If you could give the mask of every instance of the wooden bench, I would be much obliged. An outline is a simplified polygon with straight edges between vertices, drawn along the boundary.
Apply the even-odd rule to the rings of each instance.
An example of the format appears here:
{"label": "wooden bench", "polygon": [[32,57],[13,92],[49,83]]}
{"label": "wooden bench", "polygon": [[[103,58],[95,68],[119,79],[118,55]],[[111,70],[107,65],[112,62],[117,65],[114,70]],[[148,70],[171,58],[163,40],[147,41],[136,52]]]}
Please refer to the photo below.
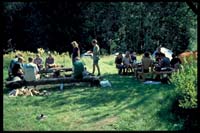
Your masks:
{"label": "wooden bench", "polygon": [[[146,73],[142,72],[137,72],[138,75],[137,78],[138,79],[141,81],[145,81],[147,75],[151,75],[151,78],[154,79],[154,75],[158,75],[163,76],[161,78],[165,77],[164,76],[164,75],[168,75],[173,73],[175,71],[173,70],[171,71],[154,71]],[[142,77],[142,79],[139,78]]]}
{"label": "wooden bench", "polygon": [[86,82],[90,83],[91,86],[98,86],[100,85],[100,81],[101,77],[93,76],[87,76],[82,79],[76,79],[72,77],[68,77],[56,78],[40,79],[41,80],[27,81],[23,80],[17,81],[9,81],[5,82],[5,86],[8,88],[19,88],[25,86],[35,86],[40,85],[53,84],[70,83],[75,83]]}
{"label": "wooden bench", "polygon": [[[136,76],[137,74],[137,76],[135,77],[141,81],[145,81],[147,75],[149,75],[154,76],[152,74],[154,73],[152,72],[147,72],[149,73],[139,72],[141,71],[137,72]],[[139,78],[142,77],[141,79]]]}

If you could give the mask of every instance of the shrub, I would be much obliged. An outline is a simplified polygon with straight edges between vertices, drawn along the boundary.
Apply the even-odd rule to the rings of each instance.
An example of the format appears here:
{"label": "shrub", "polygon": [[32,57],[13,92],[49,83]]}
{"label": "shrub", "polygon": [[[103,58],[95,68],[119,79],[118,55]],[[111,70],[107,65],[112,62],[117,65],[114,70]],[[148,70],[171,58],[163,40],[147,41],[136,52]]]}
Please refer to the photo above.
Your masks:
{"label": "shrub", "polygon": [[192,62],[181,65],[181,70],[180,70],[172,75],[171,80],[172,82],[175,86],[175,91],[177,96],[178,104],[179,102],[179,107],[183,108],[188,109],[196,108],[197,106],[197,63],[194,59]]}

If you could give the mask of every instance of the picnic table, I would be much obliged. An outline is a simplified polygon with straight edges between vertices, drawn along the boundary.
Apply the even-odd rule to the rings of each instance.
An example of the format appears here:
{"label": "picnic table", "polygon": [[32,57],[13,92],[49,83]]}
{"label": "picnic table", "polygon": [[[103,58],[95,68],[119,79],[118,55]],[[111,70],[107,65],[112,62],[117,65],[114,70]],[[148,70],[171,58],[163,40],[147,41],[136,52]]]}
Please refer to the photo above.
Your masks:
{"label": "picnic table", "polygon": [[[175,69],[170,69],[172,70],[168,70],[154,71],[156,70],[146,73],[139,71],[138,70],[136,78],[140,80],[141,81],[145,81],[147,75],[150,75],[152,79],[155,79],[156,76],[160,76],[160,80],[161,79],[165,77],[167,77],[174,72],[175,72]],[[141,79],[139,78],[142,77]]]}
{"label": "picnic table", "polygon": [[43,69],[39,71],[40,74],[45,73],[52,73],[66,71],[64,72],[72,71],[72,68],[58,67],[54,68]]}
{"label": "picnic table", "polygon": [[[40,73],[42,78],[43,77],[47,78],[52,77],[56,78],[57,76],[57,78],[60,77],[62,71],[63,72],[72,72],[72,68],[58,67],[54,68],[43,69],[39,71],[39,75]],[[71,76],[70,74],[69,76]]]}

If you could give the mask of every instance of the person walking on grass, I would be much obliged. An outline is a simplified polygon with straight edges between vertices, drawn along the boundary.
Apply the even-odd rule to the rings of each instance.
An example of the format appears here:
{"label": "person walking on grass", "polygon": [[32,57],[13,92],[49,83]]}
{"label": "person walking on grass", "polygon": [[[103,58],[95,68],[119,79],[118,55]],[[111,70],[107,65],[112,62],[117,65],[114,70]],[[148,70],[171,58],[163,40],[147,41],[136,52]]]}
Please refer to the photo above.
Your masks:
{"label": "person walking on grass", "polygon": [[92,74],[96,73],[95,72],[95,67],[97,67],[98,73],[97,77],[98,76],[100,76],[101,72],[100,74],[100,69],[98,64],[100,57],[99,58],[100,53],[100,49],[98,43],[97,45],[97,40],[95,39],[92,40],[93,50],[93,69]]}

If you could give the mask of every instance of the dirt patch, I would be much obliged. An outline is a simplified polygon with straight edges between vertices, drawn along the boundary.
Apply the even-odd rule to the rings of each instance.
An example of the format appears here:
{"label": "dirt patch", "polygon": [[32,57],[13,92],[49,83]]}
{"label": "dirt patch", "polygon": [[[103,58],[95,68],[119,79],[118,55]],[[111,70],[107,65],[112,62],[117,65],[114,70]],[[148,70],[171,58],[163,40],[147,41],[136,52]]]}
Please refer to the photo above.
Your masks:
{"label": "dirt patch", "polygon": [[97,130],[101,130],[103,126],[110,125],[116,122],[118,118],[119,117],[113,116],[112,117],[108,117],[99,121],[97,121],[94,125],[94,129]]}

